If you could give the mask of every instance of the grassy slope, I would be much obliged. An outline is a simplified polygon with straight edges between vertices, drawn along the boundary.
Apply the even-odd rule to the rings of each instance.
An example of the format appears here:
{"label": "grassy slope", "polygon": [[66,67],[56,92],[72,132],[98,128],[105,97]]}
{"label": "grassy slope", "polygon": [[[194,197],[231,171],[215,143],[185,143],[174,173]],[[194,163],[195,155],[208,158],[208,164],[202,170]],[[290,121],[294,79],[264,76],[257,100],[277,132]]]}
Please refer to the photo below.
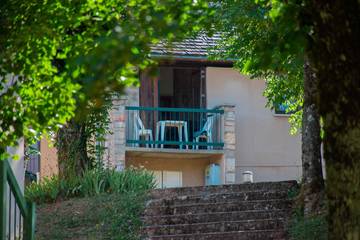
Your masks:
{"label": "grassy slope", "polygon": [[144,194],[125,193],[127,194],[107,194],[86,198],[76,198],[61,202],[39,205],[37,209],[36,239],[90,239],[122,239],[126,240],[139,239],[139,231],[141,226],[140,215],[143,210],[145,199]]}

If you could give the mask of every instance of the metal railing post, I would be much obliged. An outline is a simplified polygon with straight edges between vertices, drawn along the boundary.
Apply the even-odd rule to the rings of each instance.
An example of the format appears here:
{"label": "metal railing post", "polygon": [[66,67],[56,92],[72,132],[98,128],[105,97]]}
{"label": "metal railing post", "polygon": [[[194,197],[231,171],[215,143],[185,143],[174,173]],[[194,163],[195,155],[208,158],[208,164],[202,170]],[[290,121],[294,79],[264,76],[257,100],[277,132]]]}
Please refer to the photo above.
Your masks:
{"label": "metal railing post", "polygon": [[28,208],[27,219],[25,226],[25,232],[24,239],[27,240],[34,240],[35,238],[35,212],[36,208],[34,203],[32,202],[28,202],[27,204]]}
{"label": "metal railing post", "polygon": [[[23,193],[21,191],[17,181],[13,172],[7,160],[0,160],[0,198],[0,239],[6,239],[7,227],[7,214],[9,208],[9,216],[11,215],[11,211],[10,206],[8,209],[7,201],[8,192],[13,194],[14,198],[14,233],[16,238],[16,232],[17,224],[16,220],[17,216],[16,209],[18,208],[20,212],[19,215],[19,238],[26,240],[35,240],[35,204],[30,202],[26,203]],[[23,225],[24,229],[22,238],[21,233],[21,218],[23,218]],[[11,229],[10,227],[11,221],[9,221],[9,234],[11,234]],[[9,185],[9,191],[7,186]],[[10,198],[9,201],[13,201]]]}
{"label": "metal railing post", "polygon": [[6,239],[6,229],[7,223],[6,225],[7,215],[7,167],[6,162],[4,162],[8,160],[1,160],[0,158],[0,198],[1,196],[0,203],[0,238],[2,239]]}

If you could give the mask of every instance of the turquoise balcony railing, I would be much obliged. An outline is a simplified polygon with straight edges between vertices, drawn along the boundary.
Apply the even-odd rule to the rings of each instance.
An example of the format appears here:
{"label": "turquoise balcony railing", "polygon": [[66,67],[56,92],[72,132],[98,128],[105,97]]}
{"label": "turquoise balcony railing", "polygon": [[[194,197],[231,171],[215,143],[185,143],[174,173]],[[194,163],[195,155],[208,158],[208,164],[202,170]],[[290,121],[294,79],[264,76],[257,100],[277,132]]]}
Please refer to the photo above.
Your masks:
{"label": "turquoise balcony railing", "polygon": [[137,107],[126,107],[126,143],[128,147],[164,148],[202,150],[206,149],[211,150],[222,150],[224,145],[223,138],[223,117],[224,111],[220,109],[201,109],[179,108],[169,108]]}

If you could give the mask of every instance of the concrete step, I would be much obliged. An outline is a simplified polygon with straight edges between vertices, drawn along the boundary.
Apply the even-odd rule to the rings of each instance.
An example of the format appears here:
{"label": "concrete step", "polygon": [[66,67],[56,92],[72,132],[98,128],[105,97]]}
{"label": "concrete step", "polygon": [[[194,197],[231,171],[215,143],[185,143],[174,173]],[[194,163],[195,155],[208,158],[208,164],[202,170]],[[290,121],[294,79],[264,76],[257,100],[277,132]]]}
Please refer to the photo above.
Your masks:
{"label": "concrete step", "polygon": [[213,222],[190,224],[164,225],[158,225],[145,227],[144,229],[148,236],[165,235],[188,234],[199,234],[203,233],[224,232],[244,231],[255,230],[283,230],[284,220],[282,219],[260,219],[258,220],[232,221],[225,221]]}
{"label": "concrete step", "polygon": [[221,232],[208,233],[194,234],[183,234],[171,235],[153,236],[145,239],[152,240],[220,240],[218,239],[225,240],[285,240],[286,236],[285,232],[280,230],[261,230],[259,231],[243,231],[225,232],[227,233]]}
{"label": "concrete step", "polygon": [[285,181],[283,182],[273,182],[231,185],[179,188],[156,190],[151,191],[151,200],[148,202],[142,218],[144,225],[143,232],[147,237],[144,239],[165,240],[228,240],[286,240],[285,226],[292,212],[292,201],[288,199],[288,191],[297,184],[295,181]]}
{"label": "concrete step", "polygon": [[171,205],[176,206],[184,204],[210,203],[222,202],[234,200],[241,201],[268,200],[286,199],[288,195],[288,191],[274,191],[276,190],[269,191],[262,191],[249,191],[239,192],[217,193],[204,193],[200,195],[177,196],[167,197],[159,199],[153,199],[147,202],[147,207],[151,207],[165,205]]}
{"label": "concrete step", "polygon": [[196,214],[183,214],[169,215],[149,216],[143,217],[143,221],[145,225],[164,225],[181,224],[188,223],[186,224],[201,223],[209,222],[226,221],[252,220],[262,219],[266,219],[287,218],[289,214],[287,210],[252,210],[250,211],[223,212],[208,213]]}
{"label": "concrete step", "polygon": [[238,192],[261,191],[286,191],[292,187],[297,185],[297,181],[283,181],[281,182],[264,182],[244,184],[234,184],[228,185],[210,186],[188,187],[177,188],[159,189],[152,190],[150,194],[152,199],[158,199],[167,198],[175,196],[181,196],[198,195],[214,193],[231,193]]}
{"label": "concrete step", "polygon": [[191,204],[186,204],[175,206],[170,205],[164,206],[160,206],[150,207],[145,209],[144,216],[168,215],[185,214],[199,214],[203,213],[226,212],[244,211],[257,210],[282,210],[291,209],[293,203],[289,200],[259,200],[257,201],[232,201],[211,203]]}

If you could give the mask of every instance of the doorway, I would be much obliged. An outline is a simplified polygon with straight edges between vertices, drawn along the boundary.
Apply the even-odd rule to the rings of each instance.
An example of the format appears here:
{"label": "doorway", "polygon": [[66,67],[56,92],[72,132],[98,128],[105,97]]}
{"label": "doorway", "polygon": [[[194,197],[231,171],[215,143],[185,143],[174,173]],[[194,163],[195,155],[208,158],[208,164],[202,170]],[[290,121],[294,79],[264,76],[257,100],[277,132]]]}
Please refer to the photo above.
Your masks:
{"label": "doorway", "polygon": [[[180,110],[173,112],[162,112],[159,116],[159,120],[172,120],[186,122],[187,126],[186,130],[189,139],[191,142],[193,138],[193,134],[201,128],[204,115],[203,113],[196,112],[197,109],[206,108],[205,77],[205,70],[200,67],[160,67],[159,72],[158,92],[159,96],[158,101],[160,107],[171,108],[176,108]],[[179,139],[177,128],[168,128],[165,133],[166,139],[175,140]],[[173,148],[174,146],[169,145],[165,147]]]}
{"label": "doorway", "polygon": [[158,91],[159,99],[158,97],[159,107],[184,108],[206,108],[206,102],[205,83],[204,70],[200,67],[160,67],[159,76]]}
{"label": "doorway", "polygon": [[[147,72],[141,72],[140,77],[141,84],[140,91],[140,107],[152,107],[148,110],[140,111],[139,115],[145,128],[151,129],[154,139],[159,139],[163,142],[168,142],[160,146],[167,148],[179,148],[184,147],[193,148],[193,145],[187,143],[193,141],[194,134],[201,129],[206,120],[206,112],[198,110],[206,108],[206,84],[205,67],[198,66],[192,67],[170,66],[159,67],[156,75],[151,75]],[[165,126],[162,131],[161,126]]]}

